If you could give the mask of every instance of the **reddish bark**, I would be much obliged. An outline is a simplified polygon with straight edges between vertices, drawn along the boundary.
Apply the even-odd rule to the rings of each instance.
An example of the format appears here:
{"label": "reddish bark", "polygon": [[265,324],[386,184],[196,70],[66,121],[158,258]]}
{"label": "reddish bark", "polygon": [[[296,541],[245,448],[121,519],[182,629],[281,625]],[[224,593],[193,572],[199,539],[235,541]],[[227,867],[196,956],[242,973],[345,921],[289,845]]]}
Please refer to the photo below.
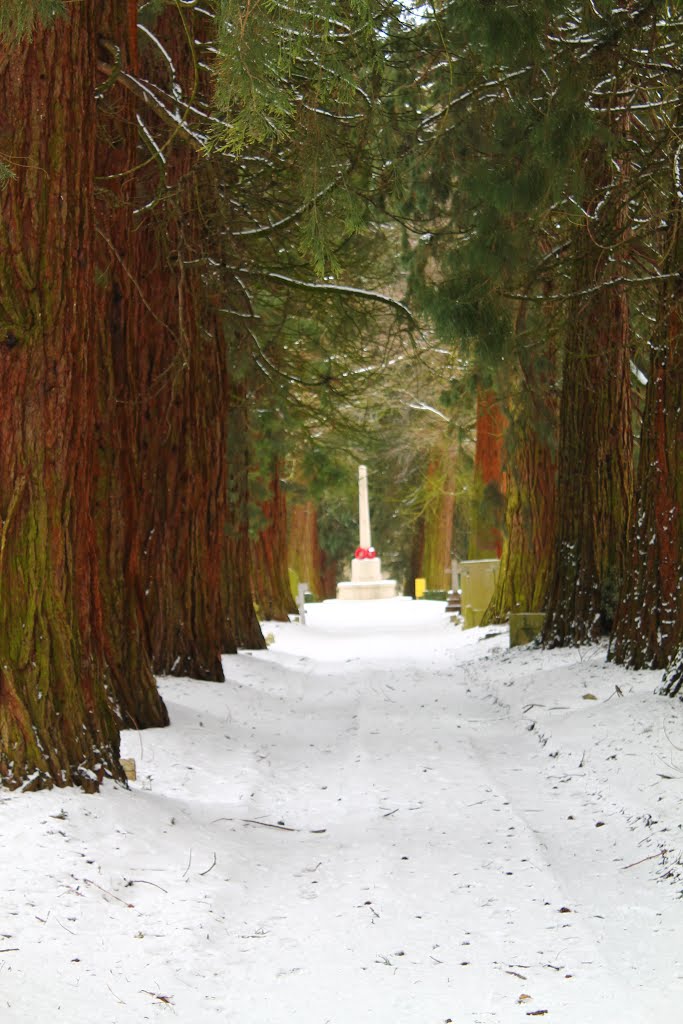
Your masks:
{"label": "reddish bark", "polygon": [[321,599],[334,599],[336,595],[337,580],[339,575],[339,565],[336,559],[332,558],[322,549],[321,584],[322,588],[321,593]]}
{"label": "reddish bark", "polygon": [[426,487],[427,500],[422,519],[422,550],[419,576],[426,579],[426,590],[446,590],[450,587],[451,554],[453,531],[453,520],[455,501],[454,493],[455,485],[451,452],[440,453],[428,464]]}
{"label": "reddish bark", "polygon": [[[132,332],[130,318],[134,290],[130,267],[124,264],[130,253],[133,224],[134,177],[129,173],[136,163],[135,97],[123,90],[112,88],[104,90],[98,102],[98,141],[96,151],[96,171],[99,182],[96,200],[97,233],[96,246],[99,359],[95,503],[104,610],[108,628],[107,658],[112,670],[112,680],[120,720],[125,727],[145,728],[168,725],[168,716],[156,686],[141,629],[140,597],[137,574],[140,554],[136,525],[139,519],[139,505],[134,472],[135,431],[128,377],[128,351],[141,343]],[[122,0],[102,0],[99,6],[98,32],[120,43],[123,65],[129,64],[127,9]]]}
{"label": "reddish bark", "polygon": [[419,516],[414,525],[412,534],[408,568],[408,574],[407,578],[404,582],[403,593],[407,596],[415,598],[415,579],[421,577],[424,545],[424,520],[423,516]]}
{"label": "reddish bark", "polygon": [[[202,222],[195,200],[196,175],[201,173],[196,155],[177,134],[170,137],[163,123],[151,126],[166,135],[162,202],[153,203],[159,183],[151,166],[138,179],[138,203],[144,208],[138,217],[127,258],[135,284],[132,293],[132,336],[136,341],[128,348],[125,375],[129,382],[136,441],[135,485],[139,498],[137,529],[139,592],[142,601],[146,640],[155,672],[223,680],[220,656],[226,633],[221,571],[223,563],[227,508],[226,483],[227,441],[224,403],[227,385],[226,348],[218,331],[206,325],[213,323],[197,258],[203,253]],[[189,95],[194,82],[194,68],[183,23],[177,10],[169,9],[154,27]],[[169,70],[155,48],[145,54],[145,73],[162,83]],[[188,9],[182,13],[193,36],[197,15]]]}
{"label": "reddish bark", "polygon": [[[589,642],[610,628],[623,567],[633,489],[629,312],[625,288],[619,284],[600,289],[595,285],[619,276],[619,266],[613,259],[612,243],[623,227],[624,211],[606,202],[600,207],[600,216],[575,229],[574,239],[576,272],[564,356],[558,460],[558,529],[554,550],[543,639],[550,647]],[[597,143],[586,159],[586,177],[593,190],[587,213],[594,213],[611,178],[611,163]]]}
{"label": "reddish bark", "polygon": [[[226,612],[224,650],[232,652],[238,647],[249,649],[263,649],[266,645],[254,607],[251,590],[251,551],[248,515],[249,500],[248,479],[249,463],[248,400],[244,380],[232,375],[229,384],[226,407],[228,426],[228,502],[224,557],[222,569],[222,590]],[[238,335],[233,342],[239,346],[240,340]]]}
{"label": "reddish bark", "polygon": [[270,498],[261,505],[261,514],[265,524],[252,544],[252,583],[254,595],[262,620],[288,621],[289,614],[296,614],[297,608],[293,599],[289,582],[287,547],[287,509],[285,495],[280,477],[280,460],[275,458],[273,464],[269,486]]}
{"label": "reddish bark", "polygon": [[127,4],[127,34],[128,64],[133,74],[137,76],[139,68],[138,47],[138,0],[126,0]]}
{"label": "reddish bark", "polygon": [[668,278],[661,285],[657,333],[650,346],[650,365],[643,420],[638,470],[637,501],[629,547],[627,570],[614,626],[611,655],[616,661],[634,668],[660,668],[672,666],[666,692],[674,694],[680,691],[683,680],[681,653],[683,649],[683,577],[681,571],[683,552],[683,525],[681,517],[681,503],[683,499],[683,289],[678,279],[668,276],[681,265],[681,213],[677,206],[670,219],[672,229],[668,247],[669,259],[664,268]]}
{"label": "reddish bark", "polygon": [[[513,406],[509,431],[510,469],[506,479],[505,539],[495,593],[484,619],[484,624],[505,621],[511,612],[540,612],[544,609],[557,525],[557,460],[558,403],[551,383],[556,378],[554,349],[546,343],[544,355],[539,358],[539,349],[530,360],[521,346],[519,353],[521,376],[520,387]],[[522,309],[517,325],[520,330],[526,315]]]}
{"label": "reddish bark", "polygon": [[104,774],[123,778],[118,759],[118,736],[105,661],[105,629],[97,569],[98,559],[92,508],[94,406],[98,377],[93,252],[95,0],[70,5],[70,19],[34,32],[32,40],[9,53],[0,51],[0,152],[13,155],[16,178],[0,195],[0,382],[5,399],[0,408],[0,739],[0,775],[6,785],[40,786],[78,784],[93,790]]}
{"label": "reddish bark", "polygon": [[308,584],[309,591],[319,599],[327,595],[322,579],[323,557],[319,542],[316,502],[308,501],[301,504],[292,505],[289,509],[288,552],[289,565],[296,573],[300,581]]}
{"label": "reddish bark", "polygon": [[504,413],[494,392],[479,390],[477,397],[475,468],[475,502],[473,532],[470,548],[470,558],[500,558],[503,546],[503,530],[505,485],[503,467],[503,457],[506,420]]}

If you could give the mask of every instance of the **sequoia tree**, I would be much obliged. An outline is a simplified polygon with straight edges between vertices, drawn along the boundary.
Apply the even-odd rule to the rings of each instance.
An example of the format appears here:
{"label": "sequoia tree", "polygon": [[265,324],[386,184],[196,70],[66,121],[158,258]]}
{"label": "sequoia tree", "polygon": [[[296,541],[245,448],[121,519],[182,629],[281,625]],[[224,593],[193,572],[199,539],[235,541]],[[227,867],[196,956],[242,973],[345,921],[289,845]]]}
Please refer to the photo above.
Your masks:
{"label": "sequoia tree", "polygon": [[[227,514],[227,447],[225,405],[227,390],[227,352],[223,337],[217,331],[202,269],[204,238],[199,198],[204,169],[198,152],[202,136],[193,134],[196,119],[205,131],[208,114],[200,106],[209,90],[205,79],[200,80],[194,41],[212,33],[205,14],[179,5],[165,5],[159,14],[149,10],[139,57],[142,87],[131,66],[111,67],[111,88],[146,95],[145,115],[136,114],[147,151],[135,175],[136,216],[123,258],[129,280],[126,357],[121,357],[121,412],[133,449],[131,468],[137,503],[132,521],[137,597],[141,606],[145,640],[155,672],[223,680],[220,653],[226,645],[226,617],[221,581]],[[131,121],[121,121],[119,131],[131,131]],[[126,52],[114,47],[118,59]],[[174,111],[183,114],[174,122]]]}
{"label": "sequoia tree", "polygon": [[[94,254],[97,277],[99,364],[96,424],[96,465],[94,494],[104,618],[107,623],[107,658],[110,665],[118,713],[124,726],[139,728],[166,725],[169,720],[151,671],[150,655],[143,638],[141,612],[142,590],[138,575],[141,553],[139,534],[136,527],[140,517],[139,495],[135,480],[136,450],[130,372],[132,351],[141,344],[133,329],[134,294],[137,285],[131,264],[136,182],[133,171],[138,161],[137,134],[134,126],[139,99],[131,92],[117,87],[114,75],[101,75],[98,84],[96,166],[99,187],[96,193],[96,234]],[[131,31],[128,0],[102,0],[98,9],[98,38],[116,42],[122,65],[130,68],[136,61],[136,24]],[[108,54],[100,47],[101,61]]]}
{"label": "sequoia tree", "polygon": [[[0,150],[12,176],[0,197],[0,374],[4,400],[0,417],[0,511],[0,775],[5,785],[33,787],[74,784],[93,790],[104,775],[121,778],[113,694],[105,655],[106,641],[92,505],[96,396],[98,389],[98,317],[94,273],[95,75],[96,2],[69,4],[69,16],[48,27],[37,25],[31,38],[0,42]],[[0,26],[6,32],[20,27],[11,12],[22,18],[42,5],[3,4]],[[42,4],[43,11],[52,11],[56,4]]]}
{"label": "sequoia tree", "polygon": [[259,507],[260,530],[252,542],[252,570],[253,590],[261,619],[288,621],[288,614],[297,612],[289,583],[287,549],[287,505],[281,477],[282,468],[279,458],[274,458],[271,463],[270,478],[267,482],[268,495]]}

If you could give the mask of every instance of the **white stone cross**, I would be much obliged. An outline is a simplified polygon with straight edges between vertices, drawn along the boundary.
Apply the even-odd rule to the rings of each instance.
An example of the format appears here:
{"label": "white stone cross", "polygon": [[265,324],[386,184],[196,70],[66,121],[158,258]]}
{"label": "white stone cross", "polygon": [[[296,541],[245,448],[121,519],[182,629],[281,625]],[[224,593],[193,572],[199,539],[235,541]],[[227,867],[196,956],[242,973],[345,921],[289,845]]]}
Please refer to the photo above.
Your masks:
{"label": "white stone cross", "polygon": [[367,475],[367,467],[361,464],[358,471],[359,493],[359,521],[360,547],[368,550],[371,546],[371,537]]}

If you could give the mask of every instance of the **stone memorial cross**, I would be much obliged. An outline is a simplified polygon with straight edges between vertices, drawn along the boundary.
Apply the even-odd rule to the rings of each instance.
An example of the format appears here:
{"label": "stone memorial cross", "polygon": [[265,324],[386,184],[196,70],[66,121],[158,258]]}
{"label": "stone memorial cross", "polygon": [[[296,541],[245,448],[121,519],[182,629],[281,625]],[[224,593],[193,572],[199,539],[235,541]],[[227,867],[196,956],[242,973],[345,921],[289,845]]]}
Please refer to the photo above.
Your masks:
{"label": "stone memorial cross", "polygon": [[366,549],[371,548],[371,535],[369,509],[368,487],[367,478],[367,467],[361,464],[358,471],[359,493],[359,529],[360,547]]}

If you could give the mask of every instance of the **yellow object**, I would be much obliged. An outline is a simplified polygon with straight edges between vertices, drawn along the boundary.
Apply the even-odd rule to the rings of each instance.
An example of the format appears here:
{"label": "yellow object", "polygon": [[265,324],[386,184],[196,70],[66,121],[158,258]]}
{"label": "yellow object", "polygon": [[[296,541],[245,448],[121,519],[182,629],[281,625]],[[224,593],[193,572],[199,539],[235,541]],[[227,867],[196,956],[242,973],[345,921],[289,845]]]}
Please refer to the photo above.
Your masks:
{"label": "yellow object", "polygon": [[460,562],[460,574],[462,597],[461,602],[464,621],[463,629],[471,628],[479,625],[493,595],[500,564],[499,559],[485,559]]}
{"label": "yellow object", "polygon": [[426,588],[426,578],[415,578],[415,598],[419,599],[423,598]]}

